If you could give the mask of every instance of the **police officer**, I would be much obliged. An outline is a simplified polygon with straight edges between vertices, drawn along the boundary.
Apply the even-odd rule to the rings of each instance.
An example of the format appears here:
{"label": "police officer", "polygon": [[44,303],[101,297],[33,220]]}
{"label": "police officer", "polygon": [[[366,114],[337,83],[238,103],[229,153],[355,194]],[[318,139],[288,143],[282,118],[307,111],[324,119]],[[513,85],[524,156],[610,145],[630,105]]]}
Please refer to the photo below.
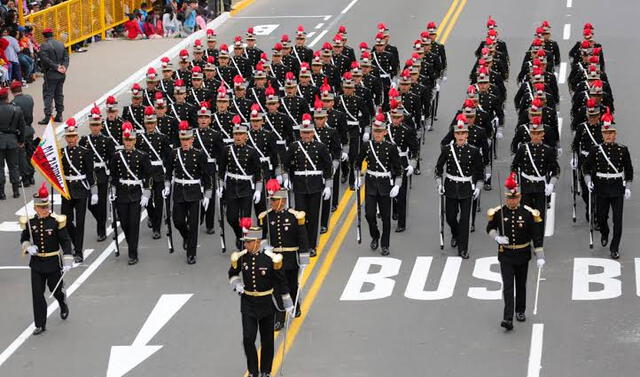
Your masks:
{"label": "police officer", "polygon": [[13,96],[12,104],[19,107],[22,111],[25,122],[24,145],[22,148],[18,148],[18,163],[24,187],[28,187],[35,184],[33,176],[35,171],[30,162],[31,156],[35,150],[34,139],[35,130],[32,126],[33,120],[33,113],[34,101],[32,96],[28,94],[24,94],[22,88],[22,82],[14,80],[10,85],[10,90]]}
{"label": "police officer", "polygon": [[45,125],[49,123],[52,113],[52,104],[55,99],[56,114],[54,122],[62,122],[63,118],[64,104],[63,87],[69,63],[69,57],[68,52],[63,43],[53,39],[53,29],[46,28],[41,32],[45,40],[40,46],[40,51],[38,55],[40,59],[40,64],[44,72],[43,96],[45,117],[38,124]]}
{"label": "police officer", "polygon": [[467,118],[462,114],[457,117],[457,122],[453,130],[455,141],[442,146],[441,152],[436,164],[435,176],[439,194],[445,196],[445,205],[446,219],[452,232],[451,247],[458,247],[458,255],[465,259],[469,258],[468,246],[470,215],[472,200],[478,198],[483,184],[483,163],[479,148],[467,142],[469,133],[468,122]]}
{"label": "police officer", "polygon": [[521,195],[518,191],[518,186],[515,180],[515,173],[512,173],[505,182],[506,193],[505,191],[506,204],[487,210],[488,222],[486,230],[490,237],[498,243],[498,256],[503,284],[504,312],[501,326],[507,330],[513,330],[514,302],[514,279],[515,281],[515,308],[516,320],[522,322],[526,320],[525,310],[526,306],[526,285],[529,261],[532,247],[537,259],[537,268],[542,268],[545,263],[545,259],[543,247],[543,229],[539,224],[543,222],[538,211],[520,203]]}
{"label": "police officer", "polygon": [[112,140],[101,133],[103,126],[103,122],[102,115],[98,107],[94,105],[89,116],[89,120],[90,134],[82,137],[79,142],[79,145],[87,149],[92,156],[93,160],[93,167],[98,196],[98,202],[94,205],[89,204],[88,208],[96,220],[97,234],[97,241],[100,242],[106,240],[106,230],[109,172],[107,164],[112,158],[115,152],[115,146]]}
{"label": "police officer", "polygon": [[[309,265],[309,254],[307,248],[308,237],[306,233],[305,218],[305,213],[287,207],[288,191],[281,188],[277,181],[271,180],[267,184],[267,191],[270,196],[270,208],[259,214],[258,219],[264,234],[268,235],[267,241],[275,254],[281,254],[283,258],[283,264],[282,268],[292,300],[297,303],[295,318],[301,315],[299,300],[296,300],[298,289],[299,271]],[[274,327],[276,331],[283,327],[285,323],[285,315],[279,295],[276,295],[276,315]]]}
{"label": "police officer", "polygon": [[[397,147],[385,139],[387,132],[384,114],[379,113],[375,118],[372,128],[374,138],[363,144],[355,164],[357,171],[355,179],[355,187],[359,188],[361,184],[360,172],[363,161],[367,161],[367,171],[365,181],[365,214],[372,239],[369,247],[373,250],[377,250],[380,242],[382,256],[389,255],[391,220],[391,200],[398,195],[402,184],[402,165]],[[379,209],[382,222],[382,235],[378,228],[376,215],[377,209]]]}
{"label": "police officer", "polygon": [[151,162],[148,154],[136,149],[136,132],[131,122],[124,122],[122,126],[122,136],[124,148],[116,152],[109,165],[111,190],[110,195],[110,201],[115,203],[119,220],[127,242],[129,258],[128,265],[135,265],[138,261],[138,251],[139,229],[141,214],[141,207],[147,207],[151,194]]}
{"label": "police officer", "polygon": [[227,145],[220,158],[220,181],[217,190],[218,197],[223,198],[227,206],[226,214],[228,223],[234,231],[236,238],[236,246],[238,250],[242,248],[242,230],[238,219],[251,216],[251,204],[260,202],[263,190],[261,162],[258,152],[252,147],[247,145],[248,133],[248,127],[240,123],[240,116],[233,116],[233,144]]}
{"label": "police officer", "polygon": [[[9,88],[0,88],[0,168],[4,173],[5,160],[8,167],[10,181],[12,185],[14,199],[20,196],[19,190],[20,182],[20,173],[18,163],[18,147],[24,147],[25,121],[21,108],[9,103]],[[5,200],[6,198],[4,187],[7,178],[3,172],[0,176],[0,200]]]}
{"label": "police officer", "polygon": [[60,282],[62,275],[72,267],[73,261],[71,241],[66,226],[66,216],[53,214],[50,209],[50,195],[44,182],[34,197],[34,208],[36,215],[32,217],[21,216],[18,221],[22,230],[20,240],[23,255],[28,253],[31,257],[29,265],[31,270],[32,295],[35,327],[32,335],[38,335],[46,330],[47,310],[47,304],[44,294],[46,284],[60,305],[60,316],[64,320],[68,317],[69,313],[63,282]]}
{"label": "police officer", "polygon": [[196,255],[198,236],[198,226],[200,206],[207,210],[212,196],[213,188],[212,177],[215,172],[210,170],[205,153],[193,147],[194,132],[186,121],[181,121],[179,127],[180,147],[172,150],[167,169],[165,187],[162,194],[165,199],[172,195],[173,204],[172,215],[174,224],[183,238],[183,246],[187,255],[187,264],[196,264]]}
{"label": "police officer", "polygon": [[612,209],[613,233],[610,246],[611,259],[619,259],[619,245],[622,234],[623,210],[623,203],[630,198],[633,178],[633,168],[628,147],[616,142],[616,132],[613,115],[608,112],[603,115],[601,128],[603,143],[596,146],[592,146],[582,166],[584,177],[590,195],[595,195],[597,208],[598,223],[601,234],[601,243],[603,247],[607,246],[610,228],[608,223],[609,209]]}
{"label": "police officer", "polygon": [[64,133],[67,146],[60,151],[62,158],[62,166],[64,170],[70,198],[62,197],[61,212],[67,217],[69,234],[72,240],[74,248],[74,258],[77,263],[81,263],[83,259],[84,225],[87,206],[87,200],[90,196],[90,205],[98,205],[98,188],[95,184],[93,157],[90,150],[79,145],[78,127],[74,118],[69,118],[66,122]]}
{"label": "police officer", "polygon": [[109,96],[105,102],[105,106],[107,111],[107,115],[102,129],[102,133],[106,136],[111,139],[114,144],[116,150],[120,150],[123,149],[122,134],[122,130],[121,128],[124,121],[119,115],[118,102],[114,96]]}
{"label": "police officer", "polygon": [[[283,264],[283,255],[274,253],[270,248],[262,248],[261,243],[262,230],[258,227],[250,227],[242,239],[245,245],[244,250],[231,253],[231,266],[228,273],[231,288],[242,297],[240,308],[242,314],[243,342],[244,349],[247,360],[247,367],[250,377],[270,377],[271,373],[274,350],[274,313],[273,294],[281,295],[286,312],[293,312],[293,304],[282,268]],[[261,354],[258,358],[255,342],[258,329],[260,333]]]}

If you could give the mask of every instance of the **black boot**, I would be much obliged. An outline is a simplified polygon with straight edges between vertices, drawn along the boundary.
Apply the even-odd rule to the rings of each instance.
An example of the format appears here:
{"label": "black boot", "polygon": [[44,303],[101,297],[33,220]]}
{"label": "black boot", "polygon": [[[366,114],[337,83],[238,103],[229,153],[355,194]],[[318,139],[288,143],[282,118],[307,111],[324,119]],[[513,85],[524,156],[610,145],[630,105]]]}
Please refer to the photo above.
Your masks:
{"label": "black boot", "polygon": [[23,176],[22,179],[23,186],[26,188],[31,186],[31,184],[29,178],[27,176]]}
{"label": "black boot", "polygon": [[57,113],[54,119],[54,122],[58,123],[62,123],[63,121],[63,117],[62,113]]}
{"label": "black boot", "polygon": [[601,244],[604,248],[605,247],[608,245],[608,234],[606,233],[602,233],[601,236]]}
{"label": "black boot", "polygon": [[13,198],[19,198],[20,196],[20,185],[18,184],[12,184],[13,194]]}
{"label": "black boot", "polygon": [[526,321],[526,315],[523,313],[516,313],[516,320],[520,322],[522,322]]}
{"label": "black boot", "polygon": [[513,328],[513,324],[512,320],[503,320],[500,325],[508,331],[511,331]]}
{"label": "black boot", "polygon": [[45,116],[42,120],[37,123],[40,125],[47,125],[49,123],[50,117],[51,116]]}
{"label": "black boot", "polygon": [[60,316],[62,320],[66,320],[68,317],[69,313],[69,309],[67,303],[66,305],[66,300],[61,301],[63,302],[59,302],[60,308]]}
{"label": "black boot", "polygon": [[46,328],[44,327],[36,327],[33,332],[32,335],[37,336],[35,335],[39,335],[46,331]]}
{"label": "black boot", "polygon": [[611,251],[610,254],[611,258],[614,259],[619,259],[619,252],[617,251]]}
{"label": "black boot", "polygon": [[380,239],[376,238],[371,240],[370,246],[371,250],[377,250],[379,244],[379,240]]}
{"label": "black boot", "polygon": [[387,246],[383,246],[381,249],[381,254],[382,256],[386,256],[390,254],[389,247]]}
{"label": "black boot", "polygon": [[6,200],[6,195],[4,189],[4,187],[3,187],[1,188],[0,189],[0,200]]}

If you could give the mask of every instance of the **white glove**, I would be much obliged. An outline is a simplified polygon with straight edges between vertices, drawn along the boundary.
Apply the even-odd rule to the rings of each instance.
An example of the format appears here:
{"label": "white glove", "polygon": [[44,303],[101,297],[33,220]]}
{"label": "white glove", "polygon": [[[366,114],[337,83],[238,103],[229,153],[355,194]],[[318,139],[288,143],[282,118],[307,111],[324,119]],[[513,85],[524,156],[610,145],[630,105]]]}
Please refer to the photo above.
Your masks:
{"label": "white glove", "polygon": [[210,201],[210,198],[204,197],[202,201],[202,205],[204,209],[204,211],[207,211]]}
{"label": "white glove", "polygon": [[332,192],[332,188],[330,187],[325,187],[322,193],[323,197],[323,200],[328,200],[331,198]]}
{"label": "white glove", "polygon": [[562,147],[558,147],[557,150],[557,157],[561,157],[563,153],[563,151]]}
{"label": "white glove", "polygon": [[222,198],[223,196],[224,188],[221,186],[219,186],[216,190],[216,195],[218,198]]}
{"label": "white glove", "polygon": [[356,175],[355,173],[354,181],[354,185],[356,188],[360,188],[362,184],[362,177],[361,179],[360,175],[358,171]]}
{"label": "white glove", "polygon": [[496,132],[496,139],[501,140],[499,139],[503,139],[503,137],[504,137],[502,132],[501,129],[498,129]]}
{"label": "white glove", "polygon": [[362,141],[365,143],[366,143],[370,140],[370,136],[368,132],[365,132],[362,137]]}
{"label": "white glove", "polygon": [[479,197],[481,191],[480,188],[478,188],[476,187],[473,192],[473,198],[476,199]]}
{"label": "white glove", "polygon": [[578,161],[576,157],[575,159],[575,156],[571,158],[570,165],[572,169],[576,169],[578,165]]}
{"label": "white glove", "polygon": [[253,200],[255,204],[259,203],[261,199],[261,191],[259,191],[255,190],[253,196]]}
{"label": "white glove", "polygon": [[26,250],[29,255],[33,256],[37,254],[38,252],[38,246],[36,245],[32,245],[28,247],[27,248]]}
{"label": "white glove", "polygon": [[111,189],[110,196],[109,194],[109,199],[111,202],[115,201],[117,197],[116,192],[116,187],[112,186]]}
{"label": "white glove", "polygon": [[554,189],[554,185],[549,183],[550,184],[545,184],[545,194],[546,196],[550,196],[553,193]]}
{"label": "white glove", "polygon": [[438,83],[436,83],[436,91],[440,91],[440,84]]}
{"label": "white glove", "polygon": [[299,266],[304,269],[304,268],[308,266],[310,261],[310,254],[308,253],[301,253],[299,256]]}
{"label": "white glove", "polygon": [[283,182],[283,179],[282,175],[278,175],[277,174],[276,179],[281,186]]}
{"label": "white glove", "polygon": [[286,296],[283,296],[283,303],[285,311],[290,315],[293,315],[294,306],[291,298],[290,295],[287,294]]}
{"label": "white glove", "polygon": [[414,167],[412,165],[408,165],[405,169],[407,177],[412,175],[414,172]]}
{"label": "white glove", "polygon": [[332,172],[338,171],[337,170],[340,166],[340,162],[337,160],[332,160]]}
{"label": "white glove", "polygon": [[287,174],[283,174],[283,182],[282,186],[287,190],[291,190],[292,186],[291,182]]}
{"label": "white glove", "polygon": [[630,198],[631,194],[631,189],[626,188],[625,191],[624,195],[624,199],[627,200]]}
{"label": "white glove", "polygon": [[442,83],[446,82],[447,80],[447,76],[446,75],[442,77]]}
{"label": "white glove", "polygon": [[443,185],[442,184],[438,184],[437,191],[439,195],[443,195],[445,194],[445,190]]}
{"label": "white glove", "polygon": [[162,189],[162,193],[161,193],[163,198],[166,199],[169,197],[171,188],[171,183],[167,181],[165,181],[163,191]]}
{"label": "white glove", "polygon": [[588,180],[587,185],[589,192],[593,192],[594,188],[594,186],[593,181],[589,181]]}
{"label": "white glove", "polygon": [[244,285],[238,278],[236,281],[235,279],[231,285],[232,289],[232,290],[240,295],[244,293]]}
{"label": "white glove", "polygon": [[347,161],[348,159],[348,153],[346,152],[342,152],[341,157],[341,161]]}
{"label": "white glove", "polygon": [[142,195],[140,202],[140,206],[146,208],[150,197]]}
{"label": "white glove", "polygon": [[391,188],[389,196],[392,198],[394,198],[398,195],[400,188],[400,186],[396,185],[395,185]]}
{"label": "white glove", "polygon": [[485,173],[484,177],[486,182],[487,181],[492,178],[490,177],[492,176],[490,172],[486,172],[488,173]]}
{"label": "white glove", "polygon": [[68,265],[64,265],[62,268],[62,273],[66,273],[68,271],[72,269],[72,266]]}
{"label": "white glove", "polygon": [[545,259],[543,258],[538,258],[536,262],[537,264],[537,266],[540,270],[545,264]]}
{"label": "white glove", "polygon": [[500,245],[504,245],[509,243],[509,238],[506,236],[497,236],[494,238],[496,242]]}
{"label": "white glove", "polygon": [[93,206],[97,204],[98,202],[98,196],[97,194],[93,194],[91,195],[90,204]]}

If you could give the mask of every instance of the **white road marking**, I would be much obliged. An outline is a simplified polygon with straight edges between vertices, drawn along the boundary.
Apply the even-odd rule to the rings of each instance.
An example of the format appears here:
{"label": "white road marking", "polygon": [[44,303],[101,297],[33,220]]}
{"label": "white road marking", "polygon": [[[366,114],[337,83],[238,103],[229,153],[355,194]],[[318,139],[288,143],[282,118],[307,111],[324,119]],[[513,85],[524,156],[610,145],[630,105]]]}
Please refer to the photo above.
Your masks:
{"label": "white road marking", "polygon": [[19,225],[18,221],[5,221],[1,223],[0,224],[0,232],[17,232],[21,231],[20,225]]}
{"label": "white road marking", "polygon": [[0,266],[0,270],[16,270],[25,269],[27,270],[31,268],[28,266]]}
{"label": "white road marking", "polygon": [[332,16],[330,15],[328,15],[323,18],[324,21],[328,21]]}
{"label": "white road marking", "polygon": [[320,41],[328,31],[329,30],[324,30],[307,46],[309,47],[313,47],[316,43]]}
{"label": "white road marking", "polygon": [[561,139],[562,133],[563,119],[562,117],[558,117],[558,125],[559,139]]}
{"label": "white road marking", "polygon": [[574,0],[567,0],[566,5],[567,8],[571,8],[572,6],[572,1]]}
{"label": "white road marking", "polygon": [[312,36],[315,35],[316,32],[315,31],[311,31],[313,32],[309,32],[307,35],[307,39],[308,38],[314,37]]}
{"label": "white road marking", "polygon": [[558,81],[559,84],[564,84],[566,79],[567,62],[561,62],[560,67]]}
{"label": "white road marking", "polygon": [[256,35],[265,36],[270,34],[277,29],[280,25],[281,24],[266,24],[262,25],[258,25],[254,26],[254,34]]}
{"label": "white road marking", "polygon": [[542,352],[544,324],[538,323],[534,324],[533,323],[532,332],[530,350],[528,368],[527,377],[540,377]]}
{"label": "white road marking", "polygon": [[600,258],[574,258],[572,294],[572,300],[577,301],[587,301],[611,299],[622,296],[622,283],[620,279],[621,273],[621,264],[615,260]]}
{"label": "white road marking", "polygon": [[555,210],[556,196],[555,192],[551,194],[550,207],[546,211],[545,226],[545,230],[544,237],[550,237],[554,235],[555,221]]}
{"label": "white road marking", "polygon": [[566,24],[564,25],[563,34],[563,39],[565,40],[569,40],[571,35],[571,24]]}
{"label": "white road marking", "polygon": [[[112,241],[96,259],[74,282],[67,290],[67,297],[69,297],[91,276],[106,259],[114,253],[115,249],[115,241]],[[32,334],[32,333],[35,328],[33,321],[0,355],[0,365],[1,367],[8,359],[12,355],[17,351]],[[54,300],[47,308],[47,318],[51,316],[58,308],[58,302]],[[120,232],[118,239],[118,243],[121,243],[125,238],[124,233]],[[147,213],[145,210],[141,215],[141,222],[147,217]]]}
{"label": "white road marking", "polygon": [[324,22],[320,22],[322,23],[318,23],[314,28],[314,29],[318,29],[322,28],[323,25],[324,27]]}
{"label": "white road marking", "polygon": [[348,12],[353,5],[355,5],[355,2],[356,4],[358,0],[352,0],[341,12],[341,14],[344,14]]}
{"label": "white road marking", "polygon": [[285,18],[323,18],[326,20],[332,17],[331,15],[303,15],[299,16],[291,15],[283,15],[279,16],[234,16],[233,19],[264,19]]}

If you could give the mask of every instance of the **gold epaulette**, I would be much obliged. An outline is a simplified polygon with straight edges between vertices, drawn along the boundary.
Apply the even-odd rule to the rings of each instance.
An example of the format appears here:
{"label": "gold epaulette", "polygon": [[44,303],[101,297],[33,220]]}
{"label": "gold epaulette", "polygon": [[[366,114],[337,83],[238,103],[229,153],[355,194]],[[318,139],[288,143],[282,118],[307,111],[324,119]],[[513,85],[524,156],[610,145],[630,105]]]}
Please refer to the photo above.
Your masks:
{"label": "gold epaulette", "polygon": [[19,216],[18,223],[19,221],[20,229],[22,229],[23,230],[27,228],[28,221],[27,216]]}
{"label": "gold epaulette", "polygon": [[272,211],[272,209],[268,209],[268,210],[262,212],[258,215],[258,219],[261,226],[263,224],[263,220],[265,216],[267,216],[268,213]]}
{"label": "gold epaulette", "polygon": [[247,253],[247,250],[245,248],[244,250],[240,251],[233,252],[230,257],[232,267],[235,269],[237,268],[237,263],[240,258]]}
{"label": "gold epaulette", "polygon": [[264,253],[272,259],[274,267],[274,270],[277,270],[281,269],[282,265],[283,258],[282,254],[272,252],[271,250],[266,249]]}
{"label": "gold epaulette", "polygon": [[487,214],[488,218],[490,221],[492,220],[495,213],[502,208],[502,206],[498,206],[498,207],[491,208],[487,210]]}
{"label": "gold epaulette", "polygon": [[534,222],[538,223],[542,222],[542,218],[541,218],[539,210],[534,209],[526,205],[524,205],[524,208],[531,213],[534,219]]}
{"label": "gold epaulette", "polygon": [[67,219],[66,215],[52,213],[51,216],[55,218],[58,224],[58,229],[61,229],[65,227],[66,225]]}
{"label": "gold epaulette", "polygon": [[304,225],[306,221],[305,220],[306,213],[303,211],[297,211],[293,209],[288,209],[288,212],[292,214],[296,217],[297,220],[299,225]]}

